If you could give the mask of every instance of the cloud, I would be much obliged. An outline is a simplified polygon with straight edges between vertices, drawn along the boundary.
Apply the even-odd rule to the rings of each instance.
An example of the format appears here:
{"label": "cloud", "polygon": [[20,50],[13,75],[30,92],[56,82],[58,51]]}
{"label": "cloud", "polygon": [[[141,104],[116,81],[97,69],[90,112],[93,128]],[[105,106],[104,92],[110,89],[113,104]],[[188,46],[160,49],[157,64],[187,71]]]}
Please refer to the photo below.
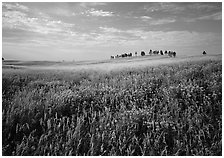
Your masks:
{"label": "cloud", "polygon": [[91,8],[91,9],[86,11],[85,14],[86,12],[87,16],[91,15],[92,16],[98,16],[107,17],[114,16],[114,13],[112,12],[100,10],[97,10],[93,8]]}
{"label": "cloud", "polygon": [[182,18],[183,21],[188,22],[196,22],[198,20],[213,20],[217,21],[218,20],[222,20],[222,12],[219,12],[215,13],[208,15],[201,16],[193,18],[188,18],[190,17],[186,18]]}
{"label": "cloud", "polygon": [[3,9],[10,10],[18,10],[25,11],[29,11],[29,8],[27,6],[16,3],[2,3],[2,5]]}
{"label": "cloud", "polygon": [[220,10],[222,5],[221,3],[209,3],[201,2],[203,3],[197,2],[199,3],[191,2],[174,3],[172,2],[164,2],[158,3],[158,2],[156,3],[148,4],[144,6],[144,8],[146,11],[151,13],[156,12],[160,12],[174,14],[185,13],[192,12],[196,12],[199,14],[202,12],[208,12]]}
{"label": "cloud", "polygon": [[[122,43],[128,43],[134,41],[143,41],[148,38],[147,35],[148,32],[140,29],[133,29],[123,30],[111,27],[99,27],[102,32],[100,35],[100,36],[102,40],[101,42],[106,42],[105,44],[109,44],[111,43],[107,43],[106,40],[107,39],[109,39],[109,41],[113,41],[113,43],[121,44]],[[132,44],[134,44],[133,42]]]}
{"label": "cloud", "polygon": [[160,10],[162,10],[164,12],[178,13],[183,12],[186,8],[185,7],[180,5],[177,3],[160,3]]}
{"label": "cloud", "polygon": [[213,14],[200,17],[196,18],[199,20],[222,20],[222,13],[220,12],[216,13]]}
{"label": "cloud", "polygon": [[116,34],[120,33],[118,34],[122,34],[122,33],[127,35],[130,36],[137,36],[138,37],[142,35],[142,30],[130,29],[132,30],[123,30],[111,27],[99,27],[100,30],[102,30],[102,32],[107,33]]}
{"label": "cloud", "polygon": [[116,28],[110,27],[99,27],[100,31],[97,36],[94,37],[94,40],[98,42],[98,44],[103,45],[108,45],[108,44],[110,45],[115,43],[118,44],[123,42],[129,39],[130,41],[130,36],[127,32]]}
{"label": "cloud", "polygon": [[80,6],[84,8],[91,7],[99,6],[103,6],[107,4],[108,3],[100,2],[84,2],[80,3]]}
{"label": "cloud", "polygon": [[153,18],[149,17],[150,16],[141,16],[140,19],[141,17],[142,21],[147,21]]}
{"label": "cloud", "polygon": [[73,15],[74,14],[67,9],[63,8],[56,7],[58,8],[53,8],[49,10],[48,8],[48,11],[49,13],[61,16],[65,16],[68,17]]}
{"label": "cloud", "polygon": [[71,32],[71,28],[75,25],[74,24],[66,23],[59,20],[53,20],[48,17],[49,16],[43,16],[46,18],[40,17],[29,17],[27,14],[20,11],[5,11],[2,16],[3,16],[2,22],[3,24],[3,28],[8,28],[13,29],[22,30],[39,33],[42,34],[59,34],[63,35],[67,34]]}
{"label": "cloud", "polygon": [[149,5],[145,5],[144,8],[147,12],[155,12],[159,11],[166,12],[177,13],[181,12],[185,10],[185,7],[178,5],[178,3],[166,3],[168,2],[162,3],[164,2],[160,3],[156,2],[158,3],[153,3]]}
{"label": "cloud", "polygon": [[197,32],[181,31],[170,31],[166,32],[162,31],[146,31],[139,29],[121,30],[116,28],[104,27],[100,27],[103,33],[99,34],[101,38],[97,38],[102,40],[100,41],[103,42],[109,39],[114,42],[121,43],[125,46],[137,46],[145,48],[143,47],[149,46],[155,49],[156,47],[160,47],[164,49],[166,49],[174,47],[181,49],[181,47],[185,47],[185,48],[193,46],[197,46],[199,47],[205,45],[209,45],[218,41],[221,40],[220,36],[216,33],[201,33]]}
{"label": "cloud", "polygon": [[123,32],[123,31],[115,28],[109,27],[100,27],[98,28],[104,32],[117,33]]}
{"label": "cloud", "polygon": [[2,18],[3,27],[15,28],[19,26],[17,25],[20,25],[27,22],[28,21],[33,19],[27,19],[26,14],[22,12],[18,11],[5,11],[7,12],[3,12],[2,16],[3,20]]}
{"label": "cloud", "polygon": [[194,10],[199,11],[208,12],[213,11],[220,8],[222,4],[220,3],[187,3],[188,5],[187,4],[186,9]]}
{"label": "cloud", "polygon": [[161,25],[175,22],[176,20],[175,19],[167,18],[165,19],[156,19],[149,22],[150,25]]}
{"label": "cloud", "polygon": [[146,22],[150,25],[161,25],[175,22],[177,21],[173,18],[156,18],[158,19],[147,16],[141,16],[140,19],[145,22]]}
{"label": "cloud", "polygon": [[[148,12],[142,9],[144,3],[132,6],[131,5],[119,6],[112,10],[115,5],[104,7],[105,3],[81,3],[82,7],[77,3],[74,5],[66,4],[61,6],[48,4],[49,6],[29,4],[27,8],[25,3],[3,3],[2,22],[2,30],[3,34],[2,38],[3,52],[8,55],[11,50],[11,56],[26,52],[24,58],[29,55],[31,59],[48,54],[49,59],[55,58],[60,59],[65,57],[69,59],[76,57],[76,53],[85,54],[88,59],[92,52],[97,52],[96,58],[101,57],[109,57],[108,53],[131,52],[150,49],[159,50],[177,50],[178,54],[182,51],[197,48],[198,52],[202,49],[218,47],[221,51],[221,44],[222,38],[219,30],[214,30],[216,25],[215,21],[209,23],[209,30],[204,29],[205,20],[222,20],[221,10],[213,11],[216,8],[206,5],[201,5],[197,4],[195,8],[191,8],[194,3],[184,3],[184,5],[177,3],[147,3]],[[188,24],[188,27],[183,26],[187,23],[177,23],[177,25],[164,25],[172,23],[184,18],[188,18],[190,20],[199,21],[199,28],[203,28],[198,32],[194,32],[195,29],[194,24]],[[181,30],[186,29],[190,31],[169,31],[174,29]],[[68,56],[63,52],[69,52],[71,56]],[[61,19],[59,15],[67,16]],[[178,12],[182,12],[177,15],[172,15]],[[77,15],[72,17],[72,12]],[[109,17],[103,19],[99,17]],[[130,15],[126,12],[132,12]],[[44,55],[38,55],[42,52]],[[205,12],[201,9],[205,8]],[[72,23],[77,22],[76,25]]]}
{"label": "cloud", "polygon": [[[88,52],[90,56],[92,50],[93,51],[99,50],[99,55],[107,57],[109,55],[105,55],[105,52],[109,52],[114,53],[115,49],[119,52],[126,51],[134,52],[135,51],[144,50],[146,51],[150,49],[157,50],[174,50],[178,52],[186,52],[197,47],[197,50],[204,49],[206,45],[208,49],[211,45],[216,47],[221,41],[221,35],[214,33],[203,33],[184,31],[145,31],[141,29],[131,29],[123,30],[118,28],[112,27],[103,27],[99,27],[98,31],[89,33],[71,32],[67,32],[66,36],[62,36],[56,32],[60,30],[54,31],[56,33],[48,36],[44,36],[44,34],[39,35],[32,39],[27,39],[23,41],[22,36],[18,38],[18,42],[11,40],[7,40],[6,36],[3,39],[4,51],[6,50],[6,46],[9,48],[18,48],[23,51],[30,52],[33,48],[38,47],[38,49],[48,54],[52,58],[57,58],[48,51],[54,52],[51,50],[53,49],[60,57],[64,57],[64,52],[68,52],[72,53],[80,51],[80,52],[84,53]],[[54,27],[63,22],[55,21],[48,22],[49,27]],[[60,55],[61,51],[63,53]],[[68,56],[68,60],[70,59]]]}

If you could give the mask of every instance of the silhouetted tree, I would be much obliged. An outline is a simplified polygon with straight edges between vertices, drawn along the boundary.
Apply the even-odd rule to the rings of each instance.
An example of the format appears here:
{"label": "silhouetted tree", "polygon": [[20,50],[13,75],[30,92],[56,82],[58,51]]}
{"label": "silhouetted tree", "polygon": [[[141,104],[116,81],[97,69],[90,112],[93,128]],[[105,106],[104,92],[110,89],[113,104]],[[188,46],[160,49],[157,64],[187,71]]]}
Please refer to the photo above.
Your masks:
{"label": "silhouetted tree", "polygon": [[207,54],[204,50],[203,53],[203,55],[206,55]]}
{"label": "silhouetted tree", "polygon": [[172,52],[170,51],[168,51],[168,54],[171,58],[172,56]]}
{"label": "silhouetted tree", "polygon": [[152,55],[152,50],[150,48],[149,55]]}
{"label": "silhouetted tree", "polygon": [[135,52],[135,56],[137,56],[137,52]]}
{"label": "silhouetted tree", "polygon": [[143,51],[141,51],[141,56],[144,56],[145,54],[145,52]]}
{"label": "silhouetted tree", "polygon": [[2,56],[2,61],[4,61],[5,60]]}
{"label": "silhouetted tree", "polygon": [[176,52],[173,52],[173,56],[176,57]]}
{"label": "silhouetted tree", "polygon": [[163,55],[163,51],[161,50],[160,49],[160,54]]}

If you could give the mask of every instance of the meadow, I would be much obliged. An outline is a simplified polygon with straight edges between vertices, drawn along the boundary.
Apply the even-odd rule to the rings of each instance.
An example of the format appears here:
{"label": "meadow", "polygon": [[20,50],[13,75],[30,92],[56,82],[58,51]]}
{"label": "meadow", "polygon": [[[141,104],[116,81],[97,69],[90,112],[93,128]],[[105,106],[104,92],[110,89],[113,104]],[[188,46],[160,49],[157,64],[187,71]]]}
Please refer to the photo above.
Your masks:
{"label": "meadow", "polygon": [[3,68],[2,81],[2,155],[32,155],[37,156],[42,155],[68,156],[83,155],[96,156],[100,155],[105,156],[123,156],[146,155],[161,156],[170,155],[205,156],[222,155],[222,60],[220,58],[216,60],[211,59],[201,60],[190,60],[179,62],[170,62],[171,59],[165,64],[147,66],[147,64],[142,64],[145,66],[131,67],[128,66],[122,69],[110,69],[110,71],[106,71],[95,69],[58,70],[56,69],[23,69]]}

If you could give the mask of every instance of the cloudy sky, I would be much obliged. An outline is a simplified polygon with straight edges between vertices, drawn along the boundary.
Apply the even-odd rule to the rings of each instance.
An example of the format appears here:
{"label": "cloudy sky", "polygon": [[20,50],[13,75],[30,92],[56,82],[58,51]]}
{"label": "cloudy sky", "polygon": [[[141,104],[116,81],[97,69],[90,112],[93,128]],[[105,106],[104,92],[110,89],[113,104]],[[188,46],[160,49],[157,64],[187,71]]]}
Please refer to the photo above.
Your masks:
{"label": "cloudy sky", "polygon": [[175,50],[180,55],[200,55],[204,49],[211,54],[221,54],[222,44],[222,3],[216,3],[150,3],[152,2],[145,3],[141,2],[137,3],[119,2],[77,3],[79,2],[61,3],[57,2],[41,3],[28,2],[22,3],[14,3],[2,3],[2,43],[3,55],[6,59],[29,60],[84,60],[107,59],[112,55],[139,51],[143,50],[147,52],[151,49],[156,50]]}

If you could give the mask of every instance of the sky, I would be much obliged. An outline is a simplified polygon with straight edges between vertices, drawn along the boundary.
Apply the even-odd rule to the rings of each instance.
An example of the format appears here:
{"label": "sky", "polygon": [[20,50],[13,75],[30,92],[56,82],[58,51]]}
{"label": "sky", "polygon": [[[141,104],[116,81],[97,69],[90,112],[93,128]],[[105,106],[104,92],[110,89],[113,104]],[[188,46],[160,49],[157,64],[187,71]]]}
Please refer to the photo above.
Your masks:
{"label": "sky", "polygon": [[70,2],[66,3],[62,2],[25,2],[21,3],[11,2],[2,2],[2,55],[5,59],[24,60],[48,60],[59,61],[63,60],[70,61],[109,59],[111,55],[115,55],[125,53],[134,53],[136,50],[140,55],[140,51],[149,52],[150,49],[155,50],[172,50],[177,52],[177,55],[200,55],[204,49],[209,54],[222,54],[222,2],[217,2],[213,3],[211,2],[205,3],[175,2],[107,2]]}

